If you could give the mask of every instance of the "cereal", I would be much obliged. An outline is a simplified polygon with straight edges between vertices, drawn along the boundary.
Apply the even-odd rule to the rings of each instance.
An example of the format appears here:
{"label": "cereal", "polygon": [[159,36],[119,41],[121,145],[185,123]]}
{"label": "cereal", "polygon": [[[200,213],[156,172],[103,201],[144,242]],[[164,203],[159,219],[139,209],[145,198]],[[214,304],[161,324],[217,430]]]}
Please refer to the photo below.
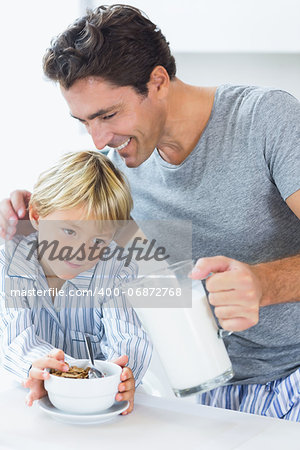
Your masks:
{"label": "cereal", "polygon": [[63,372],[58,370],[52,369],[50,370],[50,374],[60,377],[66,378],[81,379],[87,379],[88,377],[88,373],[90,369],[90,367],[85,368],[85,369],[75,366],[71,366],[71,367],[66,363],[69,367],[69,371],[67,372]]}

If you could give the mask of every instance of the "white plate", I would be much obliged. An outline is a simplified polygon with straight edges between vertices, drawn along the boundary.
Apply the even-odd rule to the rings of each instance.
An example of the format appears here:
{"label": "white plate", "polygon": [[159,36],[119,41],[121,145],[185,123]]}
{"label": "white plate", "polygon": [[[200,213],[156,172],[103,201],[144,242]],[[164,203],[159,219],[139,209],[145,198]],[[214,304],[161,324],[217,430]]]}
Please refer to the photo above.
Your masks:
{"label": "white plate", "polygon": [[97,424],[111,420],[115,417],[120,414],[127,409],[129,405],[129,401],[116,402],[109,408],[101,412],[94,414],[84,414],[84,415],[68,413],[60,410],[53,406],[47,395],[41,399],[38,402],[39,407],[46,413],[50,415],[54,419],[57,421],[72,424],[86,425]]}

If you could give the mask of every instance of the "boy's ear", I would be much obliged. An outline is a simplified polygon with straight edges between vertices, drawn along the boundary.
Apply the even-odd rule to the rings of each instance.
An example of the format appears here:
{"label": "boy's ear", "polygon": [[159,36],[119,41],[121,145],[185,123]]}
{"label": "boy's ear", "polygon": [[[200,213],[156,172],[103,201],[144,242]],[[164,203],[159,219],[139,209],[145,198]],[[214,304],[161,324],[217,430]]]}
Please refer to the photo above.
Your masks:
{"label": "boy's ear", "polygon": [[30,206],[29,209],[29,217],[32,225],[37,231],[39,227],[39,216],[37,212],[34,207],[35,206]]}

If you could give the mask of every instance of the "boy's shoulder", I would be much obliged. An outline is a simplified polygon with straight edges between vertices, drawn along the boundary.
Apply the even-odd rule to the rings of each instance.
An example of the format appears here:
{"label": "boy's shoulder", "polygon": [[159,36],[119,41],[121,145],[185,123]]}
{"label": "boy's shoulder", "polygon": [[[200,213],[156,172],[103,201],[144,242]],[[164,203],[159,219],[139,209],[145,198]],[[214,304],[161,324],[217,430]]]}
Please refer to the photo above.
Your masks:
{"label": "boy's shoulder", "polygon": [[22,267],[26,265],[28,266],[28,262],[27,257],[28,257],[29,247],[33,241],[36,237],[36,233],[32,233],[31,235],[27,236],[16,235],[10,240],[4,242],[0,247],[0,264],[2,271],[6,273],[15,266],[18,266],[18,271]]}
{"label": "boy's shoulder", "polygon": [[19,244],[22,241],[23,237],[18,235],[13,237],[13,239],[9,240],[5,240],[0,246],[0,263],[3,264],[7,261],[9,261],[14,254]]}

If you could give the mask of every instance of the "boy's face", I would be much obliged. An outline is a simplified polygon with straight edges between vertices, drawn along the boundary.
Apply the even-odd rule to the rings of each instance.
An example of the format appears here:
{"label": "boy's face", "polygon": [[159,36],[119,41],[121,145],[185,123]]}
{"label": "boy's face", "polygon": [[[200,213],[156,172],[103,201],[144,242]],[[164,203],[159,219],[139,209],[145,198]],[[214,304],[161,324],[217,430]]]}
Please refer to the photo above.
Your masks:
{"label": "boy's face", "polygon": [[83,220],[84,215],[84,211],[83,207],[75,207],[71,209],[62,211],[56,211],[44,217],[38,217],[32,213],[31,218],[33,225],[38,231],[38,235],[39,247],[38,251],[40,261],[45,272],[46,276],[55,276],[62,279],[71,279],[75,277],[79,274],[94,267],[99,260],[100,250],[109,245],[115,234],[115,225],[110,221]]}

